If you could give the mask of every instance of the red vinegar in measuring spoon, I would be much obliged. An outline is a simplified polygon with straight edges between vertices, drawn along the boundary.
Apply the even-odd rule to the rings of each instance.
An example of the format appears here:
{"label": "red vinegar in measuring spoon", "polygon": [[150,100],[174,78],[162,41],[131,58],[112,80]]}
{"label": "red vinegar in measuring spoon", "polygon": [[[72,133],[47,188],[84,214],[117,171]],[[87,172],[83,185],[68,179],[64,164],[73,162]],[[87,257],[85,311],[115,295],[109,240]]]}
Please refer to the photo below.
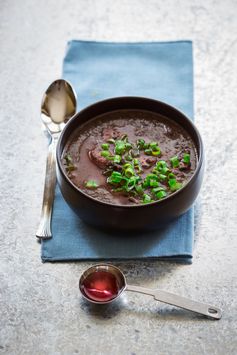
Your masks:
{"label": "red vinegar in measuring spoon", "polygon": [[93,272],[85,277],[82,283],[81,288],[82,291],[90,300],[98,302],[106,302],[116,298],[120,290],[117,278],[113,273],[106,271],[98,271]]}

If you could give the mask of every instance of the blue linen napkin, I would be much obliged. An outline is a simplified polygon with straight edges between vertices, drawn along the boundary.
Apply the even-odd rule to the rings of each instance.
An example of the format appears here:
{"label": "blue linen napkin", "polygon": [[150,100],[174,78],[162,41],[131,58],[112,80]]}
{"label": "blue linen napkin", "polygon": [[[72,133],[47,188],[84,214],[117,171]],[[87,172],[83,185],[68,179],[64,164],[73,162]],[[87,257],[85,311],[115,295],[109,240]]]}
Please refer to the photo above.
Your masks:
{"label": "blue linen napkin", "polygon": [[[63,66],[63,78],[71,82],[78,94],[78,110],[79,110],[96,101],[114,96],[144,96],[160,100],[174,106],[185,113],[188,117],[193,118],[193,76],[192,41],[133,43],[117,43],[84,41],[72,40],[68,44]],[[194,220],[193,219],[193,208],[164,228],[148,233],[138,233],[131,235],[127,232],[114,233],[101,231],[84,223],[73,212],[66,204],[57,186],[55,197],[52,221],[53,238],[42,242],[41,255],[43,261],[126,259],[155,258],[167,258],[186,263],[191,263],[192,257]]]}

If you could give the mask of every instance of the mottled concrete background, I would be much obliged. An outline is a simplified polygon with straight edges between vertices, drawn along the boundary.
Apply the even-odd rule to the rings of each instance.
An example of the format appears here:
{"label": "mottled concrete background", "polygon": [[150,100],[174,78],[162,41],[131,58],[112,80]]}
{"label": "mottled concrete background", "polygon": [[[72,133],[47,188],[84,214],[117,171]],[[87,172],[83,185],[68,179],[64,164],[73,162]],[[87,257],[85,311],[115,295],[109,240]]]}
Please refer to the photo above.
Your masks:
{"label": "mottled concrete background", "polygon": [[[236,0],[199,0],[195,1],[125,0],[50,0],[34,1],[0,0],[0,72],[1,168],[0,187],[1,191],[0,302],[0,354],[87,354],[91,355],[174,354],[237,354],[236,328],[236,276],[237,166],[237,4]],[[195,111],[196,121],[204,140],[206,151],[206,174],[196,214],[196,241],[193,264],[189,266],[158,262],[117,263],[125,272],[129,282],[161,288],[215,304],[223,309],[223,318],[219,321],[211,321],[187,312],[155,302],[150,297],[127,293],[122,302],[109,309],[92,307],[82,302],[77,289],[78,278],[83,269],[92,263],[41,264],[39,247],[34,236],[39,219],[43,186],[47,142],[41,131],[39,108],[43,91],[51,81],[60,76],[66,40],[73,38],[99,40],[132,41],[189,39],[194,41],[195,87]]]}

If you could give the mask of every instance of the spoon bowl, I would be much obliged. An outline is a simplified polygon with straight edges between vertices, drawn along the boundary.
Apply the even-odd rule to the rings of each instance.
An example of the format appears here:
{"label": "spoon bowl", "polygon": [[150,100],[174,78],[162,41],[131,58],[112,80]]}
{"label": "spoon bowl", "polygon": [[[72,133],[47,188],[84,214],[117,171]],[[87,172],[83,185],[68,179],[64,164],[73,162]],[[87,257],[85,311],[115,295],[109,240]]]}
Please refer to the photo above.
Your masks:
{"label": "spoon bowl", "polygon": [[47,89],[44,94],[42,98],[41,107],[41,118],[43,123],[50,134],[61,132],[64,127],[66,122],[76,113],[76,108],[77,104],[76,100],[76,94],[73,88],[70,83],[63,79],[58,79],[52,83]]}
{"label": "spoon bowl", "polygon": [[36,237],[40,239],[48,239],[52,237],[51,226],[51,219],[56,181],[56,147],[60,134],[66,123],[76,112],[76,102],[77,104],[76,94],[70,83],[62,79],[60,79],[53,82],[44,93],[41,105],[41,118],[44,125],[51,138],[51,141],[49,145],[47,158],[45,180],[42,208],[39,226],[36,233]]}
{"label": "spoon bowl", "polygon": [[213,319],[221,319],[221,310],[214,306],[196,301],[161,290],[148,288],[127,284],[123,272],[118,268],[110,264],[98,264],[87,269],[81,276],[79,282],[79,289],[86,300],[93,303],[102,304],[106,304],[115,301],[125,290],[153,296],[155,300],[172,305],[201,314]]}

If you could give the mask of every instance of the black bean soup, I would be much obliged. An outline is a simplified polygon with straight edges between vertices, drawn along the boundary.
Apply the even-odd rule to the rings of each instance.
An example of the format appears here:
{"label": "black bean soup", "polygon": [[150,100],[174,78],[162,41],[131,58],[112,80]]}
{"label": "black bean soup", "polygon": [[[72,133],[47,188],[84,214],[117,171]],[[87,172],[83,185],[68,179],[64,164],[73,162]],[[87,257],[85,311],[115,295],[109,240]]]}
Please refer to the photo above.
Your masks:
{"label": "black bean soup", "polygon": [[137,110],[118,110],[101,115],[89,121],[77,129],[69,140],[62,155],[62,162],[67,175],[74,184],[88,195],[103,202],[121,205],[131,205],[144,204],[162,200],[184,186],[191,177],[196,167],[197,156],[194,144],[188,133],[176,123],[161,115],[147,111]]}

